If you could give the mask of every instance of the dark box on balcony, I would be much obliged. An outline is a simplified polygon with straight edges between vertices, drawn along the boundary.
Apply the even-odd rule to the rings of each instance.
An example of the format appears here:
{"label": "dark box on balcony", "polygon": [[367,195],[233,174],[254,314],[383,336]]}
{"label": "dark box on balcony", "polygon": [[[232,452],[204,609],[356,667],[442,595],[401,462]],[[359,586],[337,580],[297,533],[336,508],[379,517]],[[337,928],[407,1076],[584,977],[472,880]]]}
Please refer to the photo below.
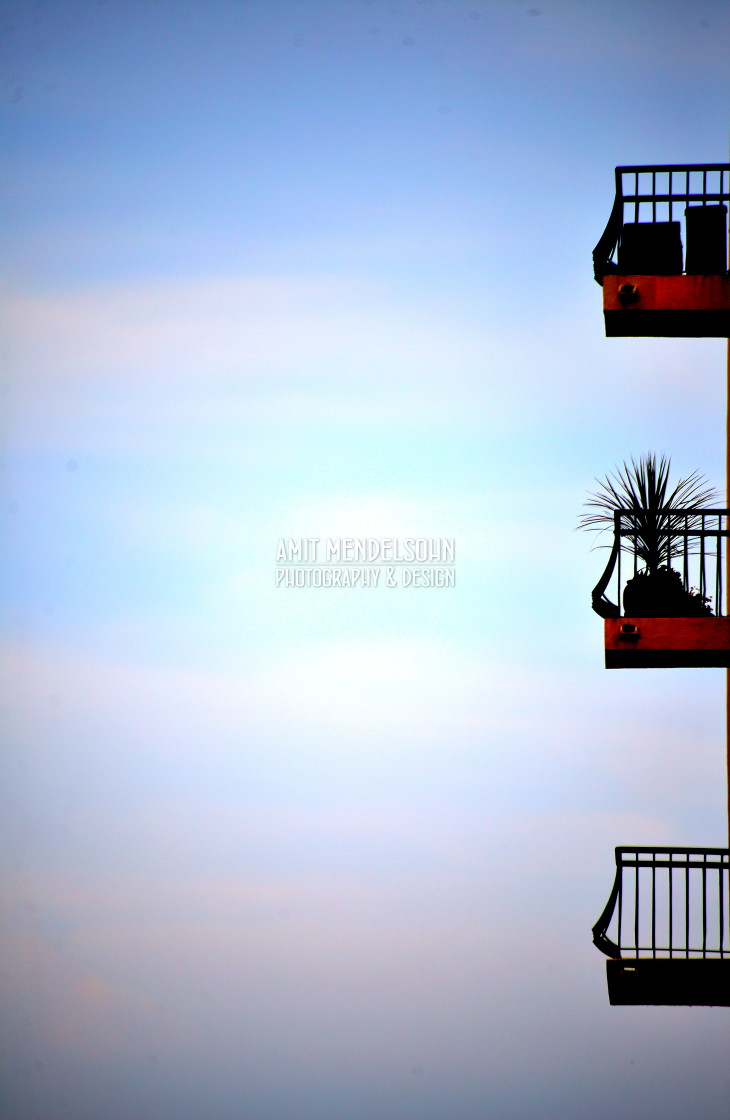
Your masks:
{"label": "dark box on balcony", "polygon": [[727,207],[723,205],[708,205],[706,206],[689,206],[685,209],[686,231],[686,273],[691,274],[716,274],[728,271],[727,238]]}
{"label": "dark box on balcony", "polygon": [[655,275],[681,274],[683,270],[683,256],[680,221],[670,222],[626,223],[622,227],[618,249],[618,274]]}

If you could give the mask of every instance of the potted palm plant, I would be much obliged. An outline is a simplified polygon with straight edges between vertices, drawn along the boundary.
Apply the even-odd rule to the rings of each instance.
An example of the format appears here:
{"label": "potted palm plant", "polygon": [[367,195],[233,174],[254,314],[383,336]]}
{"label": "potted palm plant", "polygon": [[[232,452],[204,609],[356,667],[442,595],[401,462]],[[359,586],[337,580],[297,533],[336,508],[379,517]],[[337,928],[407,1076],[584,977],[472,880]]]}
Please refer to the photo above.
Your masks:
{"label": "potted palm plant", "polygon": [[[617,511],[626,512],[631,534],[614,542],[614,560],[619,548],[632,554],[638,566],[626,585],[623,595],[624,615],[631,617],[699,617],[713,614],[708,597],[695,590],[685,587],[680,572],[672,568],[672,560],[685,553],[687,531],[700,526],[701,514],[689,512],[717,501],[717,493],[698,472],[680,480],[670,489],[670,458],[648,454],[624,463],[602,481],[586,503],[592,510],[580,518],[578,527],[597,532],[614,529],[614,516]],[[603,594],[613,565],[610,563],[605,582],[597,588],[598,598],[594,593],[594,609],[608,618],[610,604]],[[619,614],[619,609],[614,607],[609,614]]]}

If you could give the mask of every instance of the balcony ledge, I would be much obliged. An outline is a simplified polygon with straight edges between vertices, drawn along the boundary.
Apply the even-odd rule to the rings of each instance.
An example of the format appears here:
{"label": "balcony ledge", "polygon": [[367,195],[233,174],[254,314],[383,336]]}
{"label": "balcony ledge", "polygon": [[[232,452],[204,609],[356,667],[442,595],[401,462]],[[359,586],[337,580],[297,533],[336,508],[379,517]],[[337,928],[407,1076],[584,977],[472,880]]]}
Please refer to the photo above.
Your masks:
{"label": "balcony ledge", "polygon": [[632,958],[612,959],[606,960],[609,1001],[611,1005],[718,1006],[730,1006],[730,958]]}
{"label": "balcony ledge", "polygon": [[669,337],[730,337],[730,275],[725,273],[708,275],[606,275],[603,279],[603,302],[606,333],[607,337],[638,336]]}
{"label": "balcony ledge", "polygon": [[711,616],[695,618],[627,618],[604,619],[605,668],[730,667],[730,618]]}

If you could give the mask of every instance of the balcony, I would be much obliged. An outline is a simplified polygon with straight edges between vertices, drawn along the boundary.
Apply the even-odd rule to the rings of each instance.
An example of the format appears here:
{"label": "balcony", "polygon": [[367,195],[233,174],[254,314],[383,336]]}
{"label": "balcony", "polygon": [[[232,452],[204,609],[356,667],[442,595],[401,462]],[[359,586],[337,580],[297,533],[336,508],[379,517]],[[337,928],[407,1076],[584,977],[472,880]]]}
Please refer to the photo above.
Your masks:
{"label": "balcony", "polygon": [[608,998],[612,1005],[641,1004],[730,1006],[730,850],[718,848],[682,848],[616,847],[616,877],[608,903],[593,929],[593,942],[607,957]]}
{"label": "balcony", "polygon": [[606,336],[730,337],[730,278],[728,274],[727,203],[730,198],[730,164],[699,165],[625,166],[616,168],[616,194],[608,224],[593,253],[595,279],[602,285]]}
{"label": "balcony", "polygon": [[727,616],[727,596],[724,584],[724,542],[730,533],[728,509],[668,508],[660,509],[617,509],[614,514],[614,539],[606,569],[592,593],[592,607],[604,620],[605,668],[730,667],[730,620]]}

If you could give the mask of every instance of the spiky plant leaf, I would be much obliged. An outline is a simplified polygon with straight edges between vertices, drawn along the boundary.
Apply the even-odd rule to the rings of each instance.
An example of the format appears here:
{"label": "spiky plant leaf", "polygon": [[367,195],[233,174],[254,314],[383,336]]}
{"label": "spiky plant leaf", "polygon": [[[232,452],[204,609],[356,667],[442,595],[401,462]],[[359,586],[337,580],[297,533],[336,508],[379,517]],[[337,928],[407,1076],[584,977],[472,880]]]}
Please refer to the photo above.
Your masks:
{"label": "spiky plant leaf", "polygon": [[698,471],[680,480],[670,490],[669,477],[671,459],[650,452],[636,460],[632,457],[629,463],[625,462],[599,483],[599,489],[591,493],[586,505],[597,511],[585,514],[580,518],[578,528],[599,532],[614,529],[614,512],[620,510],[631,512],[631,539],[622,541],[621,550],[633,553],[645,564],[647,571],[655,571],[662,563],[669,564],[672,558],[682,554],[685,548],[683,537],[672,536],[675,531],[695,528],[700,525],[701,518],[686,511],[710,506],[718,500],[717,492]]}

